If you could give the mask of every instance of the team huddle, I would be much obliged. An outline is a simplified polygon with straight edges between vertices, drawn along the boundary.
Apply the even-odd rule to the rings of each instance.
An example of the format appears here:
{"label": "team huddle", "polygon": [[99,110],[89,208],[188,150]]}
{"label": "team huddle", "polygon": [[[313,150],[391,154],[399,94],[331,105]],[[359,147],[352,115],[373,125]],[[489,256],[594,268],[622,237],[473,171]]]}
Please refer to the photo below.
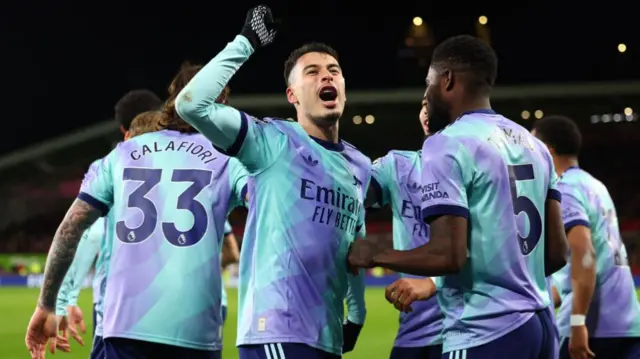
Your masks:
{"label": "team huddle", "polygon": [[[184,66],[173,80],[165,103],[148,91],[128,93],[115,107],[124,138],[111,153],[89,166],[78,195],[58,229],[49,252],[41,294],[26,334],[27,347],[33,359],[44,358],[46,348],[69,351],[68,333],[82,343],[78,331],[84,320],[76,302],[82,283],[97,255],[94,278],[94,332],[91,359],[177,358],[213,359],[222,357],[222,330],[226,317],[226,299],[221,274],[229,264],[239,262],[238,317],[237,346],[241,359],[333,359],[353,350],[366,320],[365,269],[382,266],[402,274],[385,292],[386,299],[400,311],[400,325],[390,359],[640,358],[640,310],[614,206],[605,185],[577,166],[582,138],[576,124],[566,117],[552,116],[537,121],[532,132],[491,110],[490,93],[497,75],[497,57],[490,47],[470,36],[451,37],[434,50],[418,121],[426,137],[421,151],[392,151],[374,162],[338,135],[338,124],[346,102],[345,82],[335,49],[320,43],[309,43],[293,51],[285,63],[286,98],[296,109],[297,121],[254,117],[228,105],[229,81],[254,52],[274,41],[277,33],[270,9],[262,5],[250,9],[241,33],[205,66]],[[393,243],[366,238],[365,211],[384,206],[392,208]],[[241,206],[249,210],[240,252],[226,218],[231,210]]]}

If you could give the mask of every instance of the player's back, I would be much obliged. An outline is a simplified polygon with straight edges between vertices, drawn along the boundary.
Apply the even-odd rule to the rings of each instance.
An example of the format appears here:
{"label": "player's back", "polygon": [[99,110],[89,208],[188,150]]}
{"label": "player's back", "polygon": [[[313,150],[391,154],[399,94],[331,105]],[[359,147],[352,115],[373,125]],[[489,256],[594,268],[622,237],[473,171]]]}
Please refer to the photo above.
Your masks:
{"label": "player's back", "polygon": [[121,143],[108,157],[111,180],[113,184],[113,204],[109,216],[111,243],[104,307],[104,337],[128,338],[204,350],[217,350],[221,349],[220,330],[222,322],[220,309],[221,301],[220,247],[226,216],[231,208],[238,203],[237,188],[242,180],[241,169],[227,157],[217,152],[209,141],[199,134],[188,134],[165,130],[142,135]]}
{"label": "player's back", "polygon": [[[500,115],[480,112],[467,114],[427,141],[452,153],[461,168],[463,181],[460,185],[466,198],[469,214],[469,258],[459,274],[444,277],[439,284],[439,300],[445,315],[444,329],[445,351],[457,350],[490,342],[516,329],[529,320],[535,313],[548,307],[550,300],[546,287],[544,268],[544,246],[545,204],[553,176],[553,167],[548,150],[524,128]],[[439,190],[439,183],[423,183],[423,196],[450,196]]]}
{"label": "player's back", "polygon": [[[587,316],[587,326],[591,337],[597,338],[612,337],[640,337],[640,308],[631,271],[628,263],[626,250],[620,234],[615,206],[605,185],[581,168],[573,167],[565,171],[557,185],[563,196],[563,215],[566,229],[578,225],[583,225],[591,229],[591,238],[596,254],[596,287]],[[558,324],[561,337],[570,335],[570,316],[572,312],[573,295],[571,283],[571,266],[568,264],[553,276],[562,299],[562,304],[558,314]]]}

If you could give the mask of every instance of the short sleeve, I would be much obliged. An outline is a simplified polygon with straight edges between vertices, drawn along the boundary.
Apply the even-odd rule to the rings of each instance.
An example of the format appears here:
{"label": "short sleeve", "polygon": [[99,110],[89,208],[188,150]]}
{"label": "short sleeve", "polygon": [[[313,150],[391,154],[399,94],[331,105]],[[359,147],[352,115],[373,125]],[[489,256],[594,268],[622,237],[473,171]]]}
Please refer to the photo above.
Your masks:
{"label": "short sleeve", "polygon": [[111,168],[116,149],[104,158],[93,163],[85,175],[82,182],[78,198],[88,203],[95,208],[101,211],[103,216],[107,214],[113,202],[113,197],[114,189],[112,172]]}
{"label": "short sleeve", "polygon": [[550,154],[548,154],[548,159],[550,166],[550,172],[549,187],[547,191],[547,198],[555,200],[562,202],[562,197],[561,193],[558,189],[558,184],[559,178],[557,174]]}
{"label": "short sleeve", "polygon": [[385,156],[377,159],[373,162],[372,169],[372,177],[370,185],[375,195],[375,202],[371,203],[372,208],[379,208],[389,203],[390,199],[390,184],[392,183],[393,163],[393,157],[392,153],[389,153]]}
{"label": "short sleeve", "polygon": [[228,220],[224,222],[224,234],[225,236],[233,233],[232,227],[231,226]]}
{"label": "short sleeve", "polygon": [[589,219],[587,211],[580,198],[581,197],[572,186],[559,182],[558,188],[562,196],[562,200],[561,204],[562,210],[562,218],[566,233],[575,226],[582,225],[586,227],[590,227]]}
{"label": "short sleeve", "polygon": [[469,213],[465,179],[463,173],[463,168],[474,168],[474,164],[468,158],[467,152],[460,141],[440,133],[430,137],[424,142],[422,152],[422,199],[421,206],[423,219],[428,223],[430,218],[445,215],[451,215],[468,218]]}
{"label": "short sleeve", "polygon": [[228,165],[228,169],[231,192],[231,208],[238,206],[246,206],[247,202],[246,196],[247,194],[247,184],[249,176],[248,172],[244,166],[236,159],[230,157]]}
{"label": "short sleeve", "polygon": [[239,112],[242,118],[242,127],[238,136],[238,140],[240,144],[237,154],[230,154],[237,158],[246,168],[251,175],[256,175],[268,168],[273,164],[284,148],[287,140],[287,136],[274,122],[275,120],[266,119],[260,120],[250,116],[243,112]]}

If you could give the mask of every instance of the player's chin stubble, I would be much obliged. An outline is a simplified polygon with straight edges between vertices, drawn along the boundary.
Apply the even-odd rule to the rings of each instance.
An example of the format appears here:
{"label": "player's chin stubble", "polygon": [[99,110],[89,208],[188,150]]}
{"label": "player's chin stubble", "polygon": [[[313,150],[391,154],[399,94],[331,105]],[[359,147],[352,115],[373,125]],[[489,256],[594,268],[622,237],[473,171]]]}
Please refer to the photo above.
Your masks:
{"label": "player's chin stubble", "polygon": [[340,118],[343,112],[339,111],[332,111],[319,116],[315,116],[311,117],[314,123],[319,126],[322,127],[326,127],[330,126],[335,125]]}
{"label": "player's chin stubble", "polygon": [[433,133],[437,132],[445,128],[449,123],[449,111],[448,107],[444,104],[440,104],[435,101],[430,103],[429,110],[429,132]]}

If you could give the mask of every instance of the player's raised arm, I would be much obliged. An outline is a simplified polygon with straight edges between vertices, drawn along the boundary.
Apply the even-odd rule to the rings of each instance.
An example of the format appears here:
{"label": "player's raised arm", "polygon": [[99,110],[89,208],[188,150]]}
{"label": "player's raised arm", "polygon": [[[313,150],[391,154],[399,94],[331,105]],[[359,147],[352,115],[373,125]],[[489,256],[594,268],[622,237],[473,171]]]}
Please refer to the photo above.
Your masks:
{"label": "player's raised arm", "polygon": [[241,34],[232,41],[200,71],[178,95],[175,104],[178,115],[204,135],[222,152],[236,157],[243,148],[242,159],[251,167],[260,150],[265,146],[253,142],[260,141],[261,137],[251,126],[249,116],[231,107],[216,101],[234,74],[255,50],[272,42],[275,36],[274,21],[269,8],[261,5],[250,10]]}

